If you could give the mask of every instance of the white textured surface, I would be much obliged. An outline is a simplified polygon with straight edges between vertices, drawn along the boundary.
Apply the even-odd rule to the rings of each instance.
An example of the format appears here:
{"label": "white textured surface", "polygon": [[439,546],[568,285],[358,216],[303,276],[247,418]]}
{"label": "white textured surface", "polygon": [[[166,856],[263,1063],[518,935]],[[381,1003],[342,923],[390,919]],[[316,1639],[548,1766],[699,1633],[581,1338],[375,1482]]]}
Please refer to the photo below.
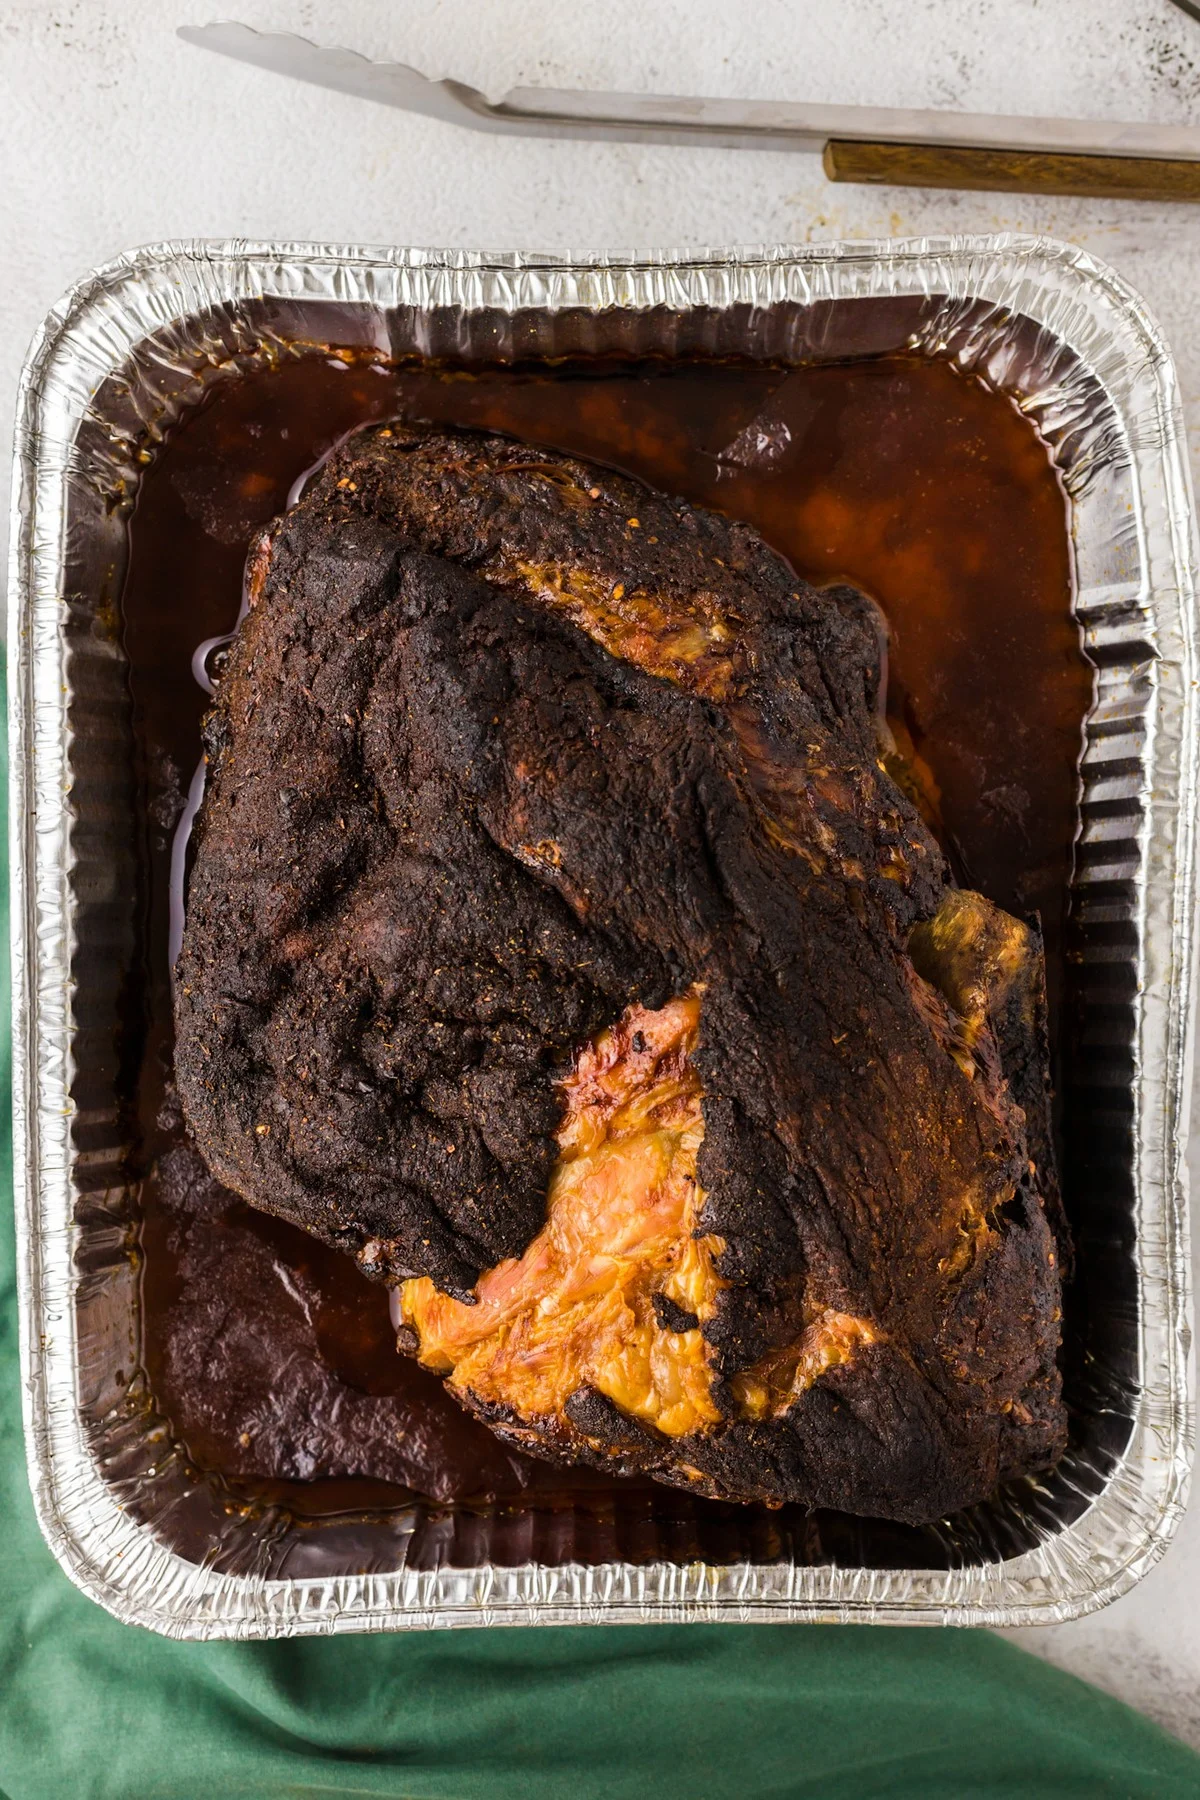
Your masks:
{"label": "white textured surface", "polygon": [[[1010,228],[1045,231],[1079,242],[1112,262],[1147,295],[1176,351],[1196,454],[1200,454],[1200,210],[1177,207],[829,187],[813,157],[490,140],[223,63],[175,41],[174,25],[220,15],[229,3],[248,24],[303,33],[462,77],[496,94],[517,81],[1200,122],[1200,27],[1161,0],[756,0],[751,8],[704,0],[616,0],[585,10],[547,0],[435,0],[421,7],[368,0],[214,0],[124,0],[6,0],[0,19],[0,219],[7,278],[0,291],[0,415],[10,419],[19,360],[41,314],[75,276],[123,247],[156,238],[212,234],[527,248],[773,241]],[[1110,1688],[1200,1746],[1200,1511],[1194,1512],[1168,1556],[1139,1589],[1091,1621],[1017,1634],[1027,1647]]]}

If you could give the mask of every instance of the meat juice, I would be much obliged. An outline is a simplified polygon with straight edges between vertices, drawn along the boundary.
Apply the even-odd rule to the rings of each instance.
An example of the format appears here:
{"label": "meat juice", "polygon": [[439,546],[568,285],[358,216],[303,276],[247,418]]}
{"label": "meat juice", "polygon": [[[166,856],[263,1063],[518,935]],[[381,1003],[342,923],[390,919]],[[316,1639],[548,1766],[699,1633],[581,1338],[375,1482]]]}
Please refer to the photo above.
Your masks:
{"label": "meat juice", "polygon": [[1067,501],[1045,445],[1015,402],[943,361],[900,355],[797,368],[699,362],[461,370],[395,365],[355,352],[328,350],[222,378],[172,430],[144,474],[129,529],[130,557],[122,610],[144,810],[140,1059],[137,1100],[142,1181],[143,1359],[157,1406],[198,1466],[308,1515],[401,1503],[414,1493],[442,1502],[602,1494],[630,1484],[537,1463],[506,1448],[447,1397],[438,1381],[394,1349],[387,1295],[350,1258],[240,1202],[213,1182],[186,1137],[171,1083],[170,967],[189,788],[194,798],[212,654],[239,616],[248,541],[294,497],[306,473],[354,427],[394,415],[499,431],[615,465],[667,491],[746,520],[809,581],[849,581],[872,596],[889,622],[887,717],[899,759],[960,880],[1016,914],[1039,913],[1045,934],[1054,1054],[1058,1055],[1079,752],[1092,679],[1070,611],[1071,577]]}

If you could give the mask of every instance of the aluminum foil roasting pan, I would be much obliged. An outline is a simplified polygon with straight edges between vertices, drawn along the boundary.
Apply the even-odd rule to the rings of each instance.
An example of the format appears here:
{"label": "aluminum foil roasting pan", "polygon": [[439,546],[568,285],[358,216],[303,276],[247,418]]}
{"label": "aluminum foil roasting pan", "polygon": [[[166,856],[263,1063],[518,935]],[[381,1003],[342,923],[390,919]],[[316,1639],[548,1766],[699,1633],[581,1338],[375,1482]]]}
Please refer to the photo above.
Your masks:
{"label": "aluminum foil roasting pan", "polygon": [[[1056,1621],[1097,1608],[1128,1588],[1162,1555],[1185,1505],[1192,1444],[1189,1275],[1184,1152],[1189,1103],[1196,772],[1195,526],[1178,393],[1169,353],[1141,301],[1116,275],[1080,251],[1047,240],[996,238],[565,259],[234,242],[164,245],[132,253],[81,282],[47,318],[25,366],[17,428],[9,636],[15,1141],[25,1415],[31,1480],[44,1535],[71,1578],[119,1618],[185,1637],[256,1636],[445,1625],[684,1620],[844,1620],[1013,1624]],[[138,950],[130,871],[136,806],[119,610],[127,515],[157,441],[208,380],[302,340],[375,346],[398,355],[472,359],[729,354],[793,363],[909,348],[952,357],[1018,397],[1050,445],[1071,502],[1076,612],[1095,681],[1082,758],[1070,953],[1080,1031],[1068,1077],[1079,1272],[1067,1334],[1071,1447],[1058,1470],[921,1533],[864,1520],[807,1525],[735,1508],[719,1528],[678,1513],[671,1527],[600,1510],[507,1517],[417,1504],[346,1531],[336,1520],[303,1530],[281,1509],[240,1508],[212,1489],[147,1405],[138,1403],[137,1195],[114,1093],[113,1041],[123,973]]]}

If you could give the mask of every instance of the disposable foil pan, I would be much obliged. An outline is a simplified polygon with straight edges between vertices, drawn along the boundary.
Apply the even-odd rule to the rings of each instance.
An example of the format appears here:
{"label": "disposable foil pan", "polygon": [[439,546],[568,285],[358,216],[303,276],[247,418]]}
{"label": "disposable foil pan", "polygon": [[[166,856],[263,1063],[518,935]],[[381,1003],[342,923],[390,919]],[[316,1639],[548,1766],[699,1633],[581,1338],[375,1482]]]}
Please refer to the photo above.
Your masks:
{"label": "disposable foil pan", "polygon": [[[239,1637],[424,1626],[658,1620],[852,1620],[1013,1624],[1057,1621],[1095,1609],[1133,1585],[1164,1551],[1184,1507],[1191,1453],[1190,1312],[1184,1149],[1188,1113],[1197,748],[1194,524],[1179,398],[1171,360],[1153,319],[1120,277],[1078,250],[1040,239],[996,238],[565,259],[234,242],[165,245],[133,253],[81,282],[48,317],[25,367],[17,426],[10,632],[15,1140],[25,1416],[32,1486],[44,1535],[71,1578],[119,1618],[185,1637]],[[1077,620],[1096,675],[1084,746],[1070,950],[1079,1033],[1069,1077],[1079,1276],[1066,1330],[1071,1446],[1059,1469],[924,1532],[853,1519],[796,1529],[756,1509],[728,1508],[722,1525],[538,1513],[515,1517],[415,1506],[349,1534],[335,1522],[301,1533],[286,1514],[224,1505],[148,1408],[129,1403],[137,1352],[136,1203],[114,1091],[114,1041],[122,976],[138,952],[132,867],[136,795],[118,609],[128,511],[157,440],[207,380],[305,339],[473,361],[588,355],[739,355],[793,363],[909,348],[949,356],[1017,396],[1051,446],[1072,505]]]}

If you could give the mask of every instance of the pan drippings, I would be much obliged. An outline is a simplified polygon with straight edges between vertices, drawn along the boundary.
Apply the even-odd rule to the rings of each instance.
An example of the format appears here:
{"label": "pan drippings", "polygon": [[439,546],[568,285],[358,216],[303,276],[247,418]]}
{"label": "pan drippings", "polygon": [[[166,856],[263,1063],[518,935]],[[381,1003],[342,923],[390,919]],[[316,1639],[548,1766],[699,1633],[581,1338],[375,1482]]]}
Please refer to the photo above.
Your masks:
{"label": "pan drippings", "polygon": [[[177,427],[146,472],[130,530],[131,566],[123,604],[145,804],[145,1042],[138,1103],[143,1127],[146,1362],[159,1404],[200,1464],[320,1509],[371,1505],[409,1490],[445,1499],[600,1487],[605,1479],[533,1465],[459,1413],[434,1378],[393,1352],[387,1294],[335,1253],[222,1193],[186,1144],[169,1086],[171,849],[199,759],[199,725],[210,698],[191,667],[198,646],[230,633],[239,613],[246,546],[257,528],[281,510],[305,473],[354,425],[397,415],[498,430],[617,465],[667,490],[749,521],[811,581],[848,580],[872,594],[888,620],[888,718],[898,761],[960,878],[1015,914],[1040,913],[1045,932],[1052,1019],[1061,996],[1062,932],[1075,821],[1078,745],[1091,682],[1069,611],[1070,572],[1065,500],[1043,442],[1013,403],[947,364],[900,357],[788,371],[736,365],[563,366],[497,371],[398,369],[343,351],[217,382],[205,404]],[[219,644],[200,670],[219,674]]]}

